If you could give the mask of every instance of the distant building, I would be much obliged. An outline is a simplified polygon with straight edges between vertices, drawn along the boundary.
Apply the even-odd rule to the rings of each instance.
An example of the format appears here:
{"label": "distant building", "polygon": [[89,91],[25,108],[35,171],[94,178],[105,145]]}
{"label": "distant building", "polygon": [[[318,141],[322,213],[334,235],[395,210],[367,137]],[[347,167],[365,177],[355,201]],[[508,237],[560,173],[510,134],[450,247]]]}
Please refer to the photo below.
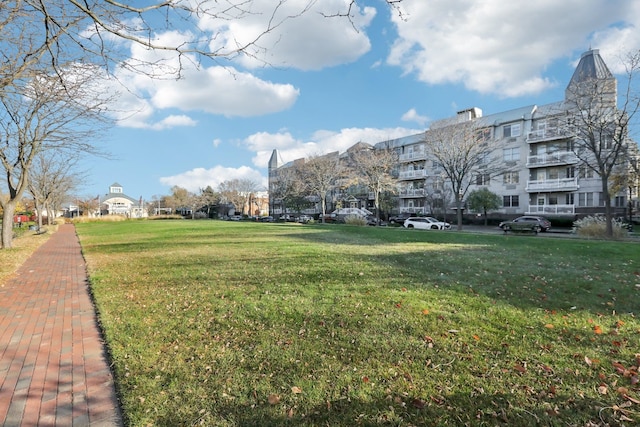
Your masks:
{"label": "distant building", "polygon": [[[582,162],[573,150],[577,135],[571,106],[571,89],[585,80],[596,79],[605,84],[607,101],[615,105],[617,81],[605,64],[598,50],[590,50],[584,53],[567,88],[564,100],[544,105],[530,105],[512,110],[484,116],[479,108],[472,108],[459,112],[456,116],[432,123],[431,129],[473,122],[482,133],[483,138],[497,142],[500,146],[491,154],[500,158],[507,172],[497,174],[480,168],[472,173],[469,191],[486,188],[499,195],[503,202],[501,207],[496,213],[503,216],[529,214],[572,217],[605,212],[600,177]],[[429,153],[427,143],[431,130],[425,132],[375,144],[376,149],[392,148],[398,152],[397,179],[397,193],[390,213],[436,214],[445,215],[453,209],[452,196],[441,166]],[[277,214],[286,209],[281,200],[276,197],[278,184],[286,174],[286,170],[294,165],[305,163],[303,158],[282,165],[275,149],[269,162],[270,211]],[[638,186],[610,195],[617,216],[630,216],[638,207]],[[330,207],[370,207],[371,195],[350,193],[344,189],[335,191],[327,202]],[[637,143],[628,139],[628,162],[637,161],[638,155]],[[317,202],[313,213],[319,213]]]}
{"label": "distant building", "polygon": [[125,216],[129,218],[140,218],[147,217],[148,213],[144,207],[144,202],[141,196],[138,200],[137,200],[123,193],[123,188],[119,183],[114,183],[109,188],[109,193],[101,196],[99,201],[100,205],[100,215],[118,215]]}

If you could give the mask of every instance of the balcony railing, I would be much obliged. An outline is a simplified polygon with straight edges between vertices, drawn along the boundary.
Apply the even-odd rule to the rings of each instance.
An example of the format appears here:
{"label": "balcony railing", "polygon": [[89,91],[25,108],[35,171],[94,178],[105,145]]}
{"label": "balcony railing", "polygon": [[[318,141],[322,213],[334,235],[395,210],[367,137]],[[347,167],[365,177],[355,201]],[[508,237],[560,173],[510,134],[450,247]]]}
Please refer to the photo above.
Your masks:
{"label": "balcony railing", "polygon": [[548,215],[570,215],[575,214],[575,205],[562,205],[558,204],[556,205],[529,205],[528,209],[527,214]]}
{"label": "balcony railing", "polygon": [[549,140],[568,138],[574,133],[569,129],[549,128],[551,129],[541,129],[532,131],[528,133],[527,138],[527,142],[532,143]]}
{"label": "balcony railing", "polygon": [[577,180],[577,176],[573,178],[560,178],[556,179],[536,180],[528,181],[527,184],[526,191],[530,192],[553,191],[576,191],[579,187]]}
{"label": "balcony railing", "polygon": [[399,179],[412,179],[425,178],[427,175],[427,171],[423,169],[421,170],[413,170],[403,171],[399,172]]}
{"label": "balcony railing", "polygon": [[549,153],[541,155],[533,155],[527,157],[527,167],[541,167],[557,165],[570,164],[574,164],[578,162],[578,159],[574,152],[561,152]]}
{"label": "balcony railing", "polygon": [[424,151],[417,151],[415,152],[407,153],[399,155],[399,161],[402,162],[420,160],[426,159],[426,152]]}
{"label": "balcony railing", "polygon": [[404,189],[399,191],[399,197],[405,197],[403,198],[410,197],[424,197],[425,195],[425,190],[422,188],[418,188],[416,189]]}

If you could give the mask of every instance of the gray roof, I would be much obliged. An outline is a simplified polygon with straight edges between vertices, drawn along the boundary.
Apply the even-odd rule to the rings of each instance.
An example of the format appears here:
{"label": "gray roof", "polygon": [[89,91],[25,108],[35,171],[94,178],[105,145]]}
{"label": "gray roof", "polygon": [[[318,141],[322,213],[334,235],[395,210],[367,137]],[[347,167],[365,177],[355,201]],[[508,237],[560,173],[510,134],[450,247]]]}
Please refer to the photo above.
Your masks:
{"label": "gray roof", "polygon": [[613,74],[610,71],[599,53],[599,49],[592,49],[582,54],[581,58],[576,68],[569,84],[571,86],[586,81],[596,79],[610,79],[614,78]]}

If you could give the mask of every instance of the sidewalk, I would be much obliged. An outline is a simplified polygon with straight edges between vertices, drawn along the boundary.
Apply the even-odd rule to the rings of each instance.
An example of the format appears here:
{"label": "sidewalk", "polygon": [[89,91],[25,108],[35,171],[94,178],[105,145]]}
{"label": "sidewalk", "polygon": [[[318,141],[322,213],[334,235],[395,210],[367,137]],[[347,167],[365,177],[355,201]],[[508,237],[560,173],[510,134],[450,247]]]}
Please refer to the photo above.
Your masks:
{"label": "sidewalk", "polygon": [[115,427],[122,426],[121,416],[117,402],[113,379],[106,357],[93,306],[89,295],[85,264],[74,225],[64,224],[40,247],[0,289],[0,426],[82,426]]}

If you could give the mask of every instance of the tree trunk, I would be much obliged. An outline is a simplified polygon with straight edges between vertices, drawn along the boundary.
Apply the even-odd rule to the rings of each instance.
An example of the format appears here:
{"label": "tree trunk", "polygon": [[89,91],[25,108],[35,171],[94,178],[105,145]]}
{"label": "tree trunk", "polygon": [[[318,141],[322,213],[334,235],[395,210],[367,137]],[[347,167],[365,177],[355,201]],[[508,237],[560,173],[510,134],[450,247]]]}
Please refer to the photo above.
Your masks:
{"label": "tree trunk", "polygon": [[456,196],[456,204],[457,210],[456,214],[457,220],[457,228],[458,230],[462,230],[462,221],[463,217],[462,206],[462,199],[458,196]]}
{"label": "tree trunk", "polygon": [[2,233],[2,237],[1,241],[2,245],[2,249],[8,249],[12,247],[13,231],[13,219],[17,202],[18,201],[8,201],[3,207]]}
{"label": "tree trunk", "polygon": [[612,239],[613,235],[613,218],[611,204],[611,198],[609,193],[608,184],[608,180],[605,176],[602,179],[602,194],[604,198],[605,206],[605,210],[606,236]]}
{"label": "tree trunk", "polygon": [[37,199],[34,199],[35,211],[36,209],[37,215],[37,229],[39,230],[41,229],[43,224],[42,221],[42,217],[43,209]]}

